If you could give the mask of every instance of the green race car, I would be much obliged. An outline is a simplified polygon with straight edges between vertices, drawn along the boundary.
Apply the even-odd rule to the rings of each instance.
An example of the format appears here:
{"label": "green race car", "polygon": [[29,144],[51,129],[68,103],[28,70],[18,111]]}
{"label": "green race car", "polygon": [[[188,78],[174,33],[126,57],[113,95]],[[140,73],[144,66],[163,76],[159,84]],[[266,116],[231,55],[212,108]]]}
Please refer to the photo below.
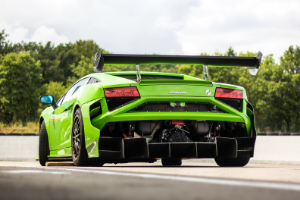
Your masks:
{"label": "green race car", "polygon": [[[96,73],[90,74],[80,79],[56,102],[52,95],[45,95],[40,97],[40,102],[52,104],[41,113],[40,123],[39,160],[43,167],[47,161],[56,160],[72,160],[76,166],[93,165],[101,166],[105,163],[152,162],[161,159],[163,166],[180,166],[182,158],[214,158],[218,166],[245,166],[253,155],[256,136],[254,121],[254,109],[247,100],[246,93],[243,87],[209,81],[207,66],[226,67],[249,67],[249,71],[255,74],[260,66],[262,55],[260,51],[256,57],[189,56],[143,55],[101,54],[100,48],[94,59],[94,69]],[[156,72],[140,72],[139,65],[143,64],[194,64],[203,65],[204,80],[185,75]],[[112,65],[121,64],[136,65],[136,71],[114,72],[100,73],[106,64]]]}

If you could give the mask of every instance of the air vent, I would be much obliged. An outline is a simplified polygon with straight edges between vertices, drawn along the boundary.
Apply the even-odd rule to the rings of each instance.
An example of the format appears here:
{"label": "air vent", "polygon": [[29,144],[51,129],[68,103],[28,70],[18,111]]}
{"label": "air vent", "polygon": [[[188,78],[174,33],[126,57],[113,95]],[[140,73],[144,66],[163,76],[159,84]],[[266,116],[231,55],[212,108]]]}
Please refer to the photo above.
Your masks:
{"label": "air vent", "polygon": [[218,100],[228,105],[237,110],[241,112],[242,110],[242,100],[237,100],[227,99],[215,98]]}
{"label": "air vent", "polygon": [[106,98],[107,104],[109,111],[112,111],[125,105],[136,100],[137,99],[139,98],[108,98],[107,99]]}
{"label": "air vent", "polygon": [[90,106],[90,120],[91,120],[102,114],[102,111],[100,102],[96,102]]}
{"label": "air vent", "polygon": [[254,110],[251,104],[247,103],[247,108],[249,108],[253,113]]}

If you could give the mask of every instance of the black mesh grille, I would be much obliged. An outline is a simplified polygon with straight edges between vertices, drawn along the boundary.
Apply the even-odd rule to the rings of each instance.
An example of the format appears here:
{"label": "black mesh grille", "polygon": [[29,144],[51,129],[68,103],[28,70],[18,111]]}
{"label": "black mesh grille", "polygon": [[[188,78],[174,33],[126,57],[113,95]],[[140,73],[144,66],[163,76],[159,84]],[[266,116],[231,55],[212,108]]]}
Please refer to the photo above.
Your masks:
{"label": "black mesh grille", "polygon": [[241,112],[242,110],[242,100],[238,100],[226,99],[225,99],[220,98],[216,99],[232,107]]}
{"label": "black mesh grille", "polygon": [[147,102],[129,111],[130,112],[214,112],[223,113],[225,112],[213,105],[208,103],[192,102],[187,102],[183,107],[179,102],[180,106],[171,106],[171,103],[169,102]]}
{"label": "black mesh grille", "polygon": [[111,111],[114,110],[127,104],[139,98],[112,98],[110,99],[106,99],[108,108],[110,112]]}

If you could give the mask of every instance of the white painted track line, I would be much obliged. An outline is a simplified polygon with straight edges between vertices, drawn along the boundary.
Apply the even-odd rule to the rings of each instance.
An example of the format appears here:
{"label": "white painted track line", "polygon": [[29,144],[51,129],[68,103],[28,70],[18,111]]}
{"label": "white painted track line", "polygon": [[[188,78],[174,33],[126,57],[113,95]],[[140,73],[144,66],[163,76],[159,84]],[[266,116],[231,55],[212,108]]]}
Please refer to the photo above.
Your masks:
{"label": "white painted track line", "polygon": [[34,167],[38,169],[49,170],[56,170],[73,172],[92,173],[107,175],[132,177],[150,179],[157,179],[173,181],[177,181],[192,182],[209,184],[224,185],[242,187],[253,187],[257,188],[276,189],[287,190],[300,191],[300,184],[279,183],[259,181],[236,180],[231,180],[211,178],[194,177],[180,176],[165,175],[147,174],[138,173],[118,172],[98,170],[93,170],[62,168],[55,168],[51,169],[43,167]]}

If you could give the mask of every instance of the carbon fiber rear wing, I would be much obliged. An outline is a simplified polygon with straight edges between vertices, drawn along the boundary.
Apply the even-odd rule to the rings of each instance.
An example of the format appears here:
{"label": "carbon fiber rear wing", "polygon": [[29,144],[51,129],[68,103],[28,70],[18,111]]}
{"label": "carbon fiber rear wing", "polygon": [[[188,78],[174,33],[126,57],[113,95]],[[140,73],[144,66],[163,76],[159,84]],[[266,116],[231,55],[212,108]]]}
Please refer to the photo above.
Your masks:
{"label": "carbon fiber rear wing", "polygon": [[208,66],[223,67],[247,67],[252,70],[251,75],[256,74],[260,66],[263,54],[260,52],[254,57],[237,57],[215,56],[199,56],[177,55],[150,55],[128,54],[102,54],[100,48],[94,58],[93,66],[95,72],[101,72],[105,64],[114,65],[138,65],[137,66],[144,64],[192,64]]}

